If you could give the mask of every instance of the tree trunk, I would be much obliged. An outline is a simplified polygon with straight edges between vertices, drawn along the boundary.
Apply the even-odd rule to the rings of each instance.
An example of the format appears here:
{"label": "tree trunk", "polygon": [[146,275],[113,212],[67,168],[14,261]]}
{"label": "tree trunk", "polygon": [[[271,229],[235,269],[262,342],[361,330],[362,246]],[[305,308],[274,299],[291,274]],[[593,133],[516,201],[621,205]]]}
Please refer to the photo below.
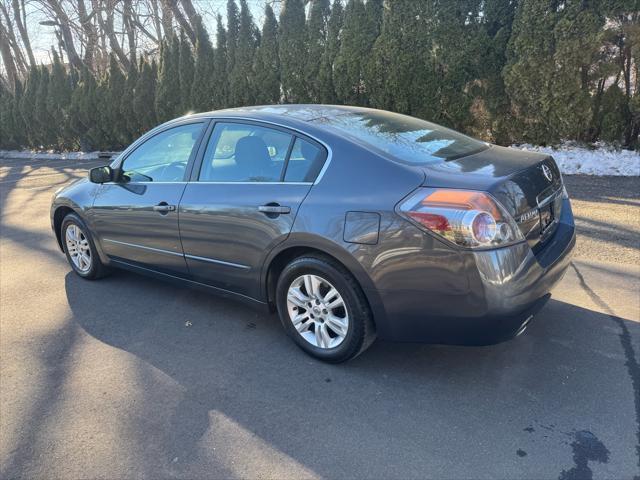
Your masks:
{"label": "tree trunk", "polygon": [[22,2],[22,7],[20,4],[19,0],[13,0],[12,3],[14,16],[17,27],[20,34],[23,45],[29,59],[30,66],[32,67],[36,65],[27,30],[21,16],[21,12],[25,13],[24,12],[24,0]]}
{"label": "tree trunk", "polygon": [[70,64],[74,67],[79,70],[82,68],[83,64],[75,48],[74,42],[69,19],[61,4],[58,0],[46,0],[51,9],[55,14],[62,37],[64,44],[64,48]]}
{"label": "tree trunk", "polygon": [[[168,0],[172,13],[178,23],[192,43],[194,46],[196,41],[194,29],[189,22],[182,13],[177,3],[177,0]],[[169,35],[165,31],[165,37]]]}
{"label": "tree trunk", "polygon": [[132,0],[124,0],[123,19],[123,26],[128,39],[129,55],[130,64],[135,65],[136,63],[136,53],[137,47],[136,43],[135,30],[136,26],[133,20],[133,15]]}
{"label": "tree trunk", "polygon": [[161,5],[162,17],[161,17],[163,33],[162,35],[163,37],[167,36],[171,33],[173,26],[173,15],[171,7],[172,0],[161,0]]}
{"label": "tree trunk", "polygon": [[199,15],[197,13],[196,9],[195,9],[191,0],[181,0],[181,3],[191,26],[194,30],[199,19]]}
{"label": "tree trunk", "polygon": [[112,50],[116,55],[121,64],[125,70],[129,68],[129,59],[124,52],[121,47],[114,30],[114,14],[115,0],[109,0],[104,2],[106,17],[106,21],[102,16],[102,12],[99,7],[98,0],[93,0],[94,10],[97,14],[98,22],[100,27],[105,37],[109,40],[109,44]]}
{"label": "tree trunk", "polygon": [[17,70],[9,43],[7,31],[1,21],[0,24],[0,52],[7,74],[7,80],[12,90],[15,86],[17,75]]}
{"label": "tree trunk", "polygon": [[84,0],[77,0],[78,4],[77,6],[78,10],[80,24],[86,37],[86,41],[84,57],[84,62],[92,72],[95,72],[95,56],[98,39],[98,35],[95,26],[87,12],[85,5]]}
{"label": "tree trunk", "polygon": [[13,63],[18,71],[22,76],[26,76],[28,66],[18,43],[14,32],[11,18],[5,6],[0,2],[0,9],[4,16],[6,23],[6,27],[4,27],[4,35],[10,51],[13,55]]}

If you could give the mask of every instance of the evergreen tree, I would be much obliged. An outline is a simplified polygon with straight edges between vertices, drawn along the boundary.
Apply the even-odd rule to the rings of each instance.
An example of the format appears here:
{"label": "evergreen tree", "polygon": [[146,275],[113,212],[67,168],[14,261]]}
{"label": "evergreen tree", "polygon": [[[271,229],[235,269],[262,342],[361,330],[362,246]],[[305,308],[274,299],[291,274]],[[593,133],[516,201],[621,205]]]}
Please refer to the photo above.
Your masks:
{"label": "evergreen tree", "polygon": [[535,142],[556,141],[560,138],[558,133],[553,131],[548,121],[551,114],[551,99],[553,95],[553,79],[555,67],[549,60],[554,57],[554,28],[558,18],[558,14],[547,1],[523,0],[517,9],[508,51],[508,62],[504,74],[506,90],[513,103],[515,113],[514,118],[518,123],[514,129],[522,133],[514,140]]}
{"label": "evergreen tree", "polygon": [[182,115],[192,110],[191,95],[191,91],[194,80],[194,75],[195,69],[193,56],[190,43],[186,37],[183,31],[181,31],[179,45],[179,92],[181,100],[178,113]]}
{"label": "evergreen tree", "polygon": [[250,84],[257,40],[255,36],[255,26],[246,0],[240,0],[240,19],[235,58],[230,77],[230,98],[231,106],[242,106],[251,104],[254,96]]}
{"label": "evergreen tree", "polygon": [[53,63],[51,69],[49,88],[46,106],[49,117],[55,120],[56,127],[52,137],[53,142],[57,148],[62,149],[71,142],[69,127],[69,108],[71,100],[71,82],[64,67],[61,62],[56,50],[52,48]]}
{"label": "evergreen tree", "polygon": [[53,119],[48,112],[48,104],[50,76],[48,68],[44,66],[41,67],[40,81],[38,87],[35,109],[35,117],[38,127],[38,146],[49,148],[55,144],[56,136],[56,130],[57,126]]}
{"label": "evergreen tree", "polygon": [[[438,75],[437,80],[438,88],[437,97],[430,99],[436,110],[430,119],[459,130],[467,130],[471,124],[470,110],[474,102],[475,89],[473,87],[475,80],[480,78],[480,66],[483,62],[486,49],[486,35],[482,24],[483,18],[481,14],[483,0],[460,0],[437,5],[432,37],[431,61]],[[455,47],[441,48],[446,45]]]}
{"label": "evergreen tree", "polygon": [[108,77],[106,83],[101,91],[103,95],[102,99],[104,103],[103,110],[103,131],[105,135],[105,143],[109,149],[116,149],[124,146],[128,137],[128,126],[126,120],[121,114],[121,101],[125,93],[125,88],[126,80],[122,72],[114,54],[110,54],[110,60]]}
{"label": "evergreen tree", "polygon": [[77,139],[78,145],[82,151],[91,151],[98,147],[101,140],[101,133],[99,127],[98,109],[99,103],[96,79],[85,66],[81,71],[77,87],[74,90],[71,97],[70,114],[70,126],[74,134]]}
{"label": "evergreen tree", "polygon": [[237,5],[234,0],[227,0],[227,72],[231,73],[234,69],[237,54],[236,51],[238,47],[238,41],[240,26],[239,14]]}
{"label": "evergreen tree", "polygon": [[561,6],[555,0],[523,0],[517,10],[508,52],[508,62],[504,75],[507,92],[512,101],[516,121],[515,130],[520,134],[514,139],[544,144],[557,141],[562,138],[578,138],[592,118],[592,107],[590,99],[589,68],[600,49],[597,33],[604,23],[604,19],[589,2],[567,2]]}
{"label": "evergreen tree", "polygon": [[7,90],[1,82],[0,84],[0,149],[10,149],[14,148],[13,138],[14,134],[13,113],[13,95]]}
{"label": "evergreen tree", "polygon": [[213,66],[215,73],[213,77],[213,103],[212,108],[217,109],[225,108],[229,105],[228,78],[228,68],[227,33],[222,22],[222,18],[218,14],[217,19],[216,47],[214,54]]}
{"label": "evergreen tree", "polygon": [[124,86],[124,92],[120,101],[120,113],[122,121],[123,141],[124,146],[130,144],[136,137],[139,131],[139,123],[134,108],[135,89],[138,78],[138,70],[135,62],[130,62]]}
{"label": "evergreen tree", "polygon": [[337,102],[333,77],[334,75],[334,63],[340,47],[340,32],[342,28],[343,18],[343,8],[340,0],[334,0],[327,26],[327,36],[325,48],[320,58],[320,66],[318,74],[318,92],[319,100],[323,103],[332,104]]}
{"label": "evergreen tree", "polygon": [[181,100],[180,89],[179,66],[179,44],[177,36],[174,34],[169,40],[165,40],[161,48],[161,56],[157,86],[155,103],[157,116],[159,122],[165,122],[177,116],[180,109]]}
{"label": "evergreen tree", "polygon": [[20,110],[21,102],[24,92],[24,88],[20,80],[16,79],[11,107],[11,117],[9,121],[11,122],[13,132],[11,139],[15,148],[18,148],[28,146],[28,141],[26,135],[26,127]]}
{"label": "evergreen tree", "polygon": [[500,0],[488,0],[484,6],[485,28],[485,52],[480,62],[480,78],[484,80],[484,87],[480,95],[488,114],[488,124],[477,126],[477,131],[490,132],[490,137],[485,140],[503,144],[510,144],[510,134],[511,122],[510,103],[506,92],[502,73],[507,62],[507,46],[511,33],[517,2],[513,0],[508,1]]}
{"label": "evergreen tree", "polygon": [[402,5],[390,5],[384,12],[381,33],[374,45],[371,56],[367,65],[369,80],[367,87],[370,105],[376,108],[390,110],[396,110],[402,113],[408,113],[409,107],[407,101],[398,101],[403,92],[409,85],[401,85],[399,78],[402,74],[401,64],[405,62],[405,57],[412,52],[403,52],[403,30],[406,31],[412,27],[411,23],[405,24],[406,19]]}
{"label": "evergreen tree", "polygon": [[285,0],[280,17],[279,34],[279,47],[282,85],[285,101],[292,103],[303,103],[308,101],[309,97],[306,82],[305,68],[307,55],[307,41],[304,6],[301,0]]}
{"label": "evergreen tree", "polygon": [[433,2],[415,2],[411,0],[397,0],[384,9],[381,33],[375,43],[367,69],[369,73],[368,95],[372,106],[430,119],[432,119],[436,109],[435,104],[439,86],[438,74],[434,69],[431,55],[433,42],[433,18],[435,14]]}
{"label": "evergreen tree", "polygon": [[278,49],[278,40],[277,36],[278,26],[276,18],[272,8],[267,4],[265,8],[265,18],[262,30],[261,41],[256,54],[256,59],[254,69],[253,87],[255,92],[255,100],[257,104],[274,104],[280,102],[280,67]]}
{"label": "evergreen tree", "polygon": [[367,0],[365,6],[366,13],[370,31],[370,34],[373,38],[375,40],[379,34],[381,29],[383,18],[384,4],[384,0]]}
{"label": "evergreen tree", "polygon": [[[583,77],[590,81],[593,94],[593,123],[589,141],[595,141],[603,128],[602,121],[606,114],[609,118],[609,130],[615,116],[605,112],[605,107],[618,104],[623,112],[629,111],[629,120],[618,128],[623,131],[623,147],[640,149],[640,74],[640,31],[640,10],[638,0],[616,0],[597,3],[600,11],[607,21],[600,36],[601,47],[595,61],[587,68],[583,67]],[[607,92],[615,84],[625,97],[626,106],[623,106],[617,92]],[[616,118],[622,119],[625,114]],[[608,99],[603,98],[608,93]]]}
{"label": "evergreen tree", "polygon": [[366,18],[366,30],[369,37],[367,55],[363,63],[363,82],[367,98],[367,102],[369,102],[369,84],[376,79],[372,76],[372,72],[370,68],[372,55],[376,40],[380,36],[383,22],[384,4],[384,0],[366,0],[365,8]]}
{"label": "evergreen tree", "polygon": [[24,92],[20,99],[19,111],[22,118],[22,124],[24,127],[26,145],[37,147],[39,138],[39,127],[37,123],[36,101],[40,80],[40,69],[35,66],[30,68],[27,77]]}
{"label": "evergreen tree", "polygon": [[95,123],[92,125],[91,134],[93,148],[97,150],[110,150],[118,148],[114,134],[117,130],[117,126],[112,124],[112,106],[110,103],[110,94],[109,90],[110,76],[108,71],[106,75],[96,80],[96,85],[93,94],[93,103],[96,107],[97,114]]}
{"label": "evergreen tree", "polygon": [[598,2],[586,2],[574,1],[567,4],[560,14],[554,29],[555,45],[555,54],[551,62],[557,66],[553,80],[553,96],[551,100],[553,104],[552,128],[563,138],[586,139],[588,132],[587,126],[591,122],[593,115],[592,91],[596,89],[590,71],[601,55],[601,34],[607,18],[599,11]]}
{"label": "evergreen tree", "polygon": [[137,134],[140,135],[156,126],[157,123],[154,105],[155,98],[156,82],[155,63],[150,64],[144,60],[141,67],[135,89],[134,106],[134,110],[139,123],[139,129]]}
{"label": "evergreen tree", "polygon": [[312,0],[307,24],[308,44],[308,52],[305,70],[306,72],[306,83],[308,87],[310,100],[315,103],[320,102],[321,80],[319,74],[321,67],[321,59],[327,47],[328,24],[331,11],[329,0]]}
{"label": "evergreen tree", "polygon": [[625,127],[632,123],[631,113],[627,98],[618,85],[614,84],[605,91],[602,100],[602,104],[599,122],[600,133],[599,137],[604,141],[620,145],[624,143],[624,139]]}
{"label": "evergreen tree", "polygon": [[191,90],[191,102],[193,109],[197,112],[212,110],[214,92],[212,87],[212,83],[215,79],[213,63],[214,59],[214,52],[208,35],[200,20],[196,26],[195,68],[194,79]]}
{"label": "evergreen tree", "polygon": [[334,81],[338,98],[346,104],[367,105],[367,98],[365,82],[365,70],[367,66],[367,60],[377,35],[377,25],[370,10],[369,14],[362,0],[349,0],[345,9],[344,24],[342,33],[340,49],[335,62]]}

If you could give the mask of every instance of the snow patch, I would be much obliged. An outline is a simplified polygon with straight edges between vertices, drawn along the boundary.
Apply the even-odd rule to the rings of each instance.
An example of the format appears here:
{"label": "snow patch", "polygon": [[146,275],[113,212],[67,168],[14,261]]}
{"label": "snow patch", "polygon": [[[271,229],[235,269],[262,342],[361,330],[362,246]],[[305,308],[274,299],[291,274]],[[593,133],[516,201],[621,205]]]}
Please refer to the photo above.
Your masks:
{"label": "snow patch", "polygon": [[526,144],[520,145],[513,145],[512,148],[552,155],[564,175],[580,174],[600,176],[640,176],[640,152],[615,148],[609,145],[600,143],[595,145],[596,149],[590,149],[567,142],[556,147],[543,147]]}
{"label": "snow patch", "polygon": [[10,158],[13,159],[26,159],[49,160],[97,160],[101,155],[106,158],[105,153],[109,156],[111,152],[101,152],[97,151],[91,152],[78,152],[56,153],[52,151],[34,151],[24,150],[20,151],[14,150],[0,150],[0,159]]}

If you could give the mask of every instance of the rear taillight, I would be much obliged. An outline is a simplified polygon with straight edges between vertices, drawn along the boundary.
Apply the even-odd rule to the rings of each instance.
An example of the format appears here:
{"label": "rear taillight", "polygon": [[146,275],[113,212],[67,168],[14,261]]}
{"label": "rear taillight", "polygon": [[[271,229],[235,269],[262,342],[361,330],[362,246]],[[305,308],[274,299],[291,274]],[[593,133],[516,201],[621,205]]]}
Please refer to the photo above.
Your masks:
{"label": "rear taillight", "polygon": [[524,240],[518,227],[513,219],[497,200],[487,193],[474,191],[446,189],[420,188],[399,205],[400,213],[421,227],[430,231],[459,246],[470,248],[495,247],[503,246]]}

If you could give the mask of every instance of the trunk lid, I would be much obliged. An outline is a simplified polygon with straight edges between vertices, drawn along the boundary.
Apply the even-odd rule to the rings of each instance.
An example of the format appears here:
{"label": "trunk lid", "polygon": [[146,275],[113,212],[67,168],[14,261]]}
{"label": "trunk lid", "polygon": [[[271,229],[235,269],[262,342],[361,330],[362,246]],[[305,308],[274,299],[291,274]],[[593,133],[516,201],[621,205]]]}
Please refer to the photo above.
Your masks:
{"label": "trunk lid", "polygon": [[547,155],[496,146],[492,146],[478,153],[460,158],[427,164],[420,167],[425,173],[424,186],[446,188],[455,188],[486,191],[492,194],[507,210],[513,217],[530,246],[536,250],[553,234],[559,218],[562,201],[562,181],[560,172],[553,158]]}

